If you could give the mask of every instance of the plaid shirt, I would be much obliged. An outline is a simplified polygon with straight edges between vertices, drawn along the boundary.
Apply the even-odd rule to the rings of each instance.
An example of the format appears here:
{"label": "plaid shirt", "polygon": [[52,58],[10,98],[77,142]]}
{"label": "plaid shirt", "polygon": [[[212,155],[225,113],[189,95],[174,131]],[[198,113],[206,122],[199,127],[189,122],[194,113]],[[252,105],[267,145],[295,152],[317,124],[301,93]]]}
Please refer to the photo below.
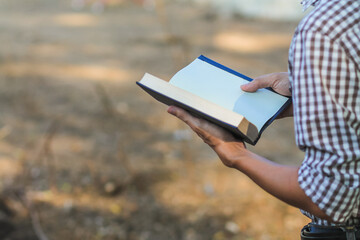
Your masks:
{"label": "plaid shirt", "polygon": [[[301,187],[314,203],[336,222],[344,224],[359,224],[360,212],[360,0],[305,0],[301,3],[305,9],[311,5],[315,5],[315,9],[302,20],[295,33],[289,52],[289,70],[292,87],[296,141],[299,148],[305,152],[305,158],[299,170],[298,181]],[[317,218],[308,213],[303,212],[317,224],[328,225],[332,223]]]}

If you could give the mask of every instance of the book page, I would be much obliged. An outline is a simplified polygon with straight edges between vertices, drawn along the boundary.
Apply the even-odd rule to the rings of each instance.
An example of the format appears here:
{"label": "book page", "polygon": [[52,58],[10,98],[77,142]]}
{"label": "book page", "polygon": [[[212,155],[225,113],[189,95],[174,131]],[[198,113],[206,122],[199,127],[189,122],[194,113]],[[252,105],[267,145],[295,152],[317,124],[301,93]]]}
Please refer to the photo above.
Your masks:
{"label": "book page", "polygon": [[234,105],[233,111],[241,114],[248,120],[254,124],[260,130],[265,123],[274,115],[288,99],[288,98],[282,96],[274,93],[266,89],[260,89],[254,93],[250,93],[246,92],[240,96],[236,101]]}
{"label": "book page", "polygon": [[174,75],[170,82],[172,84],[195,94],[207,100],[215,103],[229,110],[233,110],[234,104],[240,95],[244,93],[240,88],[240,86],[249,82],[214,66],[199,59],[197,59]]}
{"label": "book page", "polygon": [[261,89],[254,93],[248,93],[241,90],[240,86],[250,82],[199,59],[197,59],[174,75],[170,82],[172,84],[199,96],[209,101],[240,114],[253,124],[260,130],[265,123],[271,118],[288,99],[288,98],[282,96],[265,89]]}

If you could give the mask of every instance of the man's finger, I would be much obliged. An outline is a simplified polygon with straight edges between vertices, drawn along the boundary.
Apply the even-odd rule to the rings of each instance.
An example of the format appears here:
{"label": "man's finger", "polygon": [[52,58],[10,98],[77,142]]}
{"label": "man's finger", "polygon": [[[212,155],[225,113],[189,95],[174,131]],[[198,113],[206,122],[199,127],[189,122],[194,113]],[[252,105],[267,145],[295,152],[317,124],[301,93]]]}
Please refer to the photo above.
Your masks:
{"label": "man's finger", "polygon": [[257,91],[257,90],[262,88],[271,87],[272,83],[270,79],[269,78],[261,77],[259,78],[257,78],[246,84],[241,86],[241,89],[244,91],[249,92],[253,92]]}
{"label": "man's finger", "polygon": [[168,109],[168,113],[169,113],[179,118],[179,119],[183,121],[187,124],[192,128],[193,128],[199,124],[198,121],[198,119],[190,114],[184,110],[180,108],[174,106],[170,106]]}
{"label": "man's finger", "polygon": [[[173,115],[177,117],[188,125],[202,140],[210,146],[213,147],[219,142],[219,138],[214,135],[218,135],[221,138],[232,139],[233,137],[231,134],[229,138],[228,136],[220,132],[221,131],[219,127],[207,122],[207,121],[198,118],[192,115],[186,111],[180,108],[173,106],[168,107],[168,112]],[[213,133],[211,134],[207,131],[212,128]]]}

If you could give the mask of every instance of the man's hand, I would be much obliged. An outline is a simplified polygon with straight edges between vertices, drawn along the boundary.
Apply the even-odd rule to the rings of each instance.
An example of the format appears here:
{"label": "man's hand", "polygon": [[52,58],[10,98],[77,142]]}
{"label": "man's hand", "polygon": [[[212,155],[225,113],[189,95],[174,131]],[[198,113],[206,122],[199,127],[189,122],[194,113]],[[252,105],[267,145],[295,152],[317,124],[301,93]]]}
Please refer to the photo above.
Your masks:
{"label": "man's hand", "polygon": [[[191,127],[194,132],[217,153],[224,165],[237,169],[246,175],[267,192],[281,200],[291,205],[304,210],[317,216],[323,219],[332,220],[317,206],[311,200],[300,187],[298,181],[298,167],[286,166],[275,163],[253,153],[247,150],[244,143],[240,139],[236,139],[231,133],[224,129],[211,123],[206,120],[195,117],[186,111],[178,107],[170,106],[168,112],[177,117]],[[252,82],[241,87],[245,91],[254,92],[258,89],[266,87],[271,87],[277,92],[284,95],[290,96],[289,86],[290,86],[287,73],[279,73],[277,74],[271,74],[259,77],[252,81]],[[292,107],[290,111],[288,114],[292,113]]]}
{"label": "man's hand", "polygon": [[287,72],[282,72],[278,73],[272,73],[265,75],[260,76],[256,78],[252,81],[246,84],[241,86],[241,90],[249,92],[254,92],[258,90],[259,89],[269,87],[273,89],[276,92],[282,95],[287,96],[291,96],[289,76]]}
{"label": "man's hand", "polygon": [[206,120],[195,117],[186,111],[180,108],[171,105],[168,109],[169,113],[177,117],[188,125],[199,137],[215,151],[224,164],[229,167],[235,167],[237,161],[241,155],[247,151],[244,143],[240,139],[236,139],[231,133],[224,129],[216,125],[211,123]]}
{"label": "man's hand", "polygon": [[[270,87],[271,88],[276,92],[282,95],[287,96],[291,96],[289,76],[287,72],[281,72],[279,73],[273,73],[265,75],[260,76],[256,78],[252,81],[246,84],[241,86],[241,90],[248,92],[254,92],[258,90],[258,89]],[[277,118],[281,118],[293,116],[293,108],[291,104],[285,111],[283,111]]]}

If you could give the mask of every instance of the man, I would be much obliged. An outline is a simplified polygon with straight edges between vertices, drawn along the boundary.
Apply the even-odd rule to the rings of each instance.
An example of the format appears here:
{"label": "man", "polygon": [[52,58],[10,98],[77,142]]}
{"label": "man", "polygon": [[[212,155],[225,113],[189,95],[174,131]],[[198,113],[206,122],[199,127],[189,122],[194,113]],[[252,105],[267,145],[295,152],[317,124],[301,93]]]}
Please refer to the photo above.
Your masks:
{"label": "man", "polygon": [[294,35],[289,52],[289,73],[275,73],[259,77],[250,83],[241,87],[245,91],[253,92],[260,88],[270,87],[282,95],[292,96],[293,106],[285,112],[284,116],[294,116],[296,139],[298,147],[305,152],[305,159],[300,167],[293,167],[276,164],[247,150],[243,142],[225,130],[206,121],[195,117],[183,110],[172,105],[167,111],[185,122],[215,151],[226,166],[238,169],[249,177],[262,188],[277,198],[293,206],[300,208],[304,214],[312,219],[311,223],[303,228],[301,235],[302,239],[360,239],[360,189],[360,0],[304,0],[302,3],[305,10],[312,4],[316,8],[301,21]]}

